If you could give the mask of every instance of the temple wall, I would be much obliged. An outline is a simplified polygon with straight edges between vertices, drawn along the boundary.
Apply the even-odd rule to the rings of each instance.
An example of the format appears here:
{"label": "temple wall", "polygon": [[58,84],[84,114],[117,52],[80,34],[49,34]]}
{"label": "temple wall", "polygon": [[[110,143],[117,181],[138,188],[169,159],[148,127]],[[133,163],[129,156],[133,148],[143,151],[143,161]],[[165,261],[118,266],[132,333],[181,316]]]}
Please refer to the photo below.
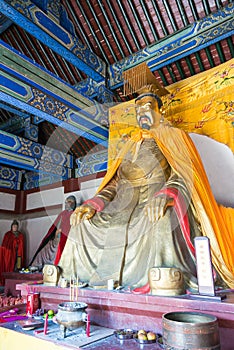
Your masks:
{"label": "temple wall", "polygon": [[2,205],[2,209],[8,213],[0,213],[0,245],[4,235],[10,228],[13,219],[17,219],[19,223],[19,230],[25,234],[26,248],[25,246],[26,258],[26,266],[30,262],[42,239],[45,235],[57,216],[64,208],[65,199],[70,195],[75,195],[78,204],[93,196],[102,180],[102,178],[85,181],[80,183],[80,189],[76,191],[70,191],[65,193],[65,189],[62,185],[61,187],[43,190],[38,190],[37,192],[29,193],[26,196],[25,213],[14,215],[14,212],[16,196],[6,193],[0,191],[0,202]]}
{"label": "temple wall", "polygon": [[16,195],[7,193],[0,193],[0,210],[2,209],[14,212],[15,208]]}
{"label": "temple wall", "polygon": [[62,203],[64,199],[64,191],[63,187],[57,188],[36,192],[28,194],[26,198],[26,211],[35,209],[43,207],[53,206],[54,205],[58,205]]}
{"label": "temple wall", "polygon": [[190,135],[200,155],[215,198],[218,203],[228,207],[234,207],[234,185],[233,181],[234,175],[234,157],[232,152],[230,148],[224,144],[216,141],[206,136],[201,135],[192,133]]}

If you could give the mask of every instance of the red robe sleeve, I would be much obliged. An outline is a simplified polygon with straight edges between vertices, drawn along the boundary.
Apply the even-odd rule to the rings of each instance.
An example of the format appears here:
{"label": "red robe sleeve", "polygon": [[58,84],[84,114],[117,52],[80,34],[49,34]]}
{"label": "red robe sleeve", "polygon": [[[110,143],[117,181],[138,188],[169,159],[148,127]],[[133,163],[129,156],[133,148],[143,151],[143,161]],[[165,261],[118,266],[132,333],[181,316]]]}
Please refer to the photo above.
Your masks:
{"label": "red robe sleeve", "polygon": [[61,221],[61,225],[60,227],[62,231],[61,234],[57,252],[56,257],[54,263],[56,265],[58,264],[62,254],[64,247],[66,243],[67,238],[69,234],[70,228],[70,218],[73,211],[68,211],[66,210],[62,212]]}
{"label": "red robe sleeve", "polygon": [[59,214],[43,239],[40,244],[39,247],[36,252],[30,263],[30,265],[32,264],[37,255],[44,246],[52,239],[54,239],[56,230],[59,228],[62,230],[58,247],[55,259],[54,264],[57,265],[59,261],[69,233],[70,229],[70,217],[73,212],[73,211],[64,210]]}

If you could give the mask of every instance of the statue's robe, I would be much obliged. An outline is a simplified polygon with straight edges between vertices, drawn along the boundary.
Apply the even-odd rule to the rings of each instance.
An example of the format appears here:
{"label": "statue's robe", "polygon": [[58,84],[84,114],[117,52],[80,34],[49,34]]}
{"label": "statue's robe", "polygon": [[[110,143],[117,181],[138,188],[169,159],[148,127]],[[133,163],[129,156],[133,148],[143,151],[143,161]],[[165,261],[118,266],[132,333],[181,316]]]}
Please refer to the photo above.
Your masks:
{"label": "statue's robe", "polygon": [[[57,265],[61,257],[62,252],[64,248],[70,229],[70,217],[74,210],[63,210],[57,217],[54,222],[49,229],[46,235],[43,239],[39,246],[30,263],[30,266],[38,266],[43,267],[45,263],[49,263]],[[55,234],[57,229],[61,228],[61,233],[59,237],[55,239]]]}
{"label": "statue's robe", "polygon": [[[172,266],[180,268],[184,274],[187,287],[194,287],[196,283],[196,263],[194,253],[193,240],[196,235],[204,235],[210,238],[211,250],[214,266],[222,278],[230,287],[234,288],[233,270],[234,248],[228,244],[228,239],[233,239],[234,235],[232,226],[225,223],[233,216],[233,210],[218,206],[214,198],[198,153],[190,137],[181,130],[165,126],[161,126],[156,129],[148,132],[149,139],[143,139],[141,131],[135,134],[120,152],[119,156],[108,171],[96,195],[91,201],[99,200],[103,201],[104,208],[98,212],[89,220],[84,220],[78,225],[72,226],[59,265],[63,270],[63,276],[78,275],[82,280],[87,281],[91,284],[104,283],[111,278],[117,280],[123,285],[139,286],[148,282],[148,269],[154,266]],[[155,224],[151,224],[144,212],[144,206],[156,195],[160,195],[167,190],[178,194],[175,199],[176,205],[173,209],[168,209],[164,217]],[[173,196],[167,191],[168,197]]]}
{"label": "statue's robe", "polygon": [[4,258],[5,262],[4,266],[5,272],[12,272],[15,270],[17,261],[17,257],[20,257],[21,261],[21,265],[23,266],[24,262],[24,241],[25,241],[23,233],[19,232],[16,234],[10,230],[10,231],[6,232],[3,239],[2,243],[2,247],[5,248],[5,254]]}

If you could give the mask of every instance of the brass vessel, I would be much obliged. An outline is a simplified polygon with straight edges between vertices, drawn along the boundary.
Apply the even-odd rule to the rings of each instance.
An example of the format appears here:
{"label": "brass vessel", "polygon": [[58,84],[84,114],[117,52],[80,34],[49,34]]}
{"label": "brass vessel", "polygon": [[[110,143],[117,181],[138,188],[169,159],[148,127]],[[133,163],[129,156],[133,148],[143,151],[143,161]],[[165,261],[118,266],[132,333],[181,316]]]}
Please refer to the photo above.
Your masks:
{"label": "brass vessel", "polygon": [[151,294],[155,295],[168,296],[180,295],[185,293],[184,280],[183,274],[179,268],[171,267],[154,267],[150,269],[149,270],[148,275],[149,283],[151,291]]}

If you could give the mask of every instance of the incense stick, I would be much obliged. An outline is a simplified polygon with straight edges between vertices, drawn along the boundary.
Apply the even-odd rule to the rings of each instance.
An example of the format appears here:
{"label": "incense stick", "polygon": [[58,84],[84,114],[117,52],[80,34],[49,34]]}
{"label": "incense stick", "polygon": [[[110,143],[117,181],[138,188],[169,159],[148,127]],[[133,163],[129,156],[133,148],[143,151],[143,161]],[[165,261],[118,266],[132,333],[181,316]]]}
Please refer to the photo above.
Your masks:
{"label": "incense stick", "polygon": [[70,291],[69,289],[70,294],[69,297],[71,298],[69,298],[71,302],[72,300],[72,280],[70,275]]}
{"label": "incense stick", "polygon": [[74,278],[72,278],[72,301],[74,301]]}
{"label": "incense stick", "polygon": [[79,278],[77,274],[76,283],[76,301],[78,301],[78,288]]}
{"label": "incense stick", "polygon": [[78,301],[78,293],[79,295],[78,289],[79,283],[79,279],[78,274],[76,278],[74,277],[73,279],[70,275],[70,288],[69,293],[70,301]]}

